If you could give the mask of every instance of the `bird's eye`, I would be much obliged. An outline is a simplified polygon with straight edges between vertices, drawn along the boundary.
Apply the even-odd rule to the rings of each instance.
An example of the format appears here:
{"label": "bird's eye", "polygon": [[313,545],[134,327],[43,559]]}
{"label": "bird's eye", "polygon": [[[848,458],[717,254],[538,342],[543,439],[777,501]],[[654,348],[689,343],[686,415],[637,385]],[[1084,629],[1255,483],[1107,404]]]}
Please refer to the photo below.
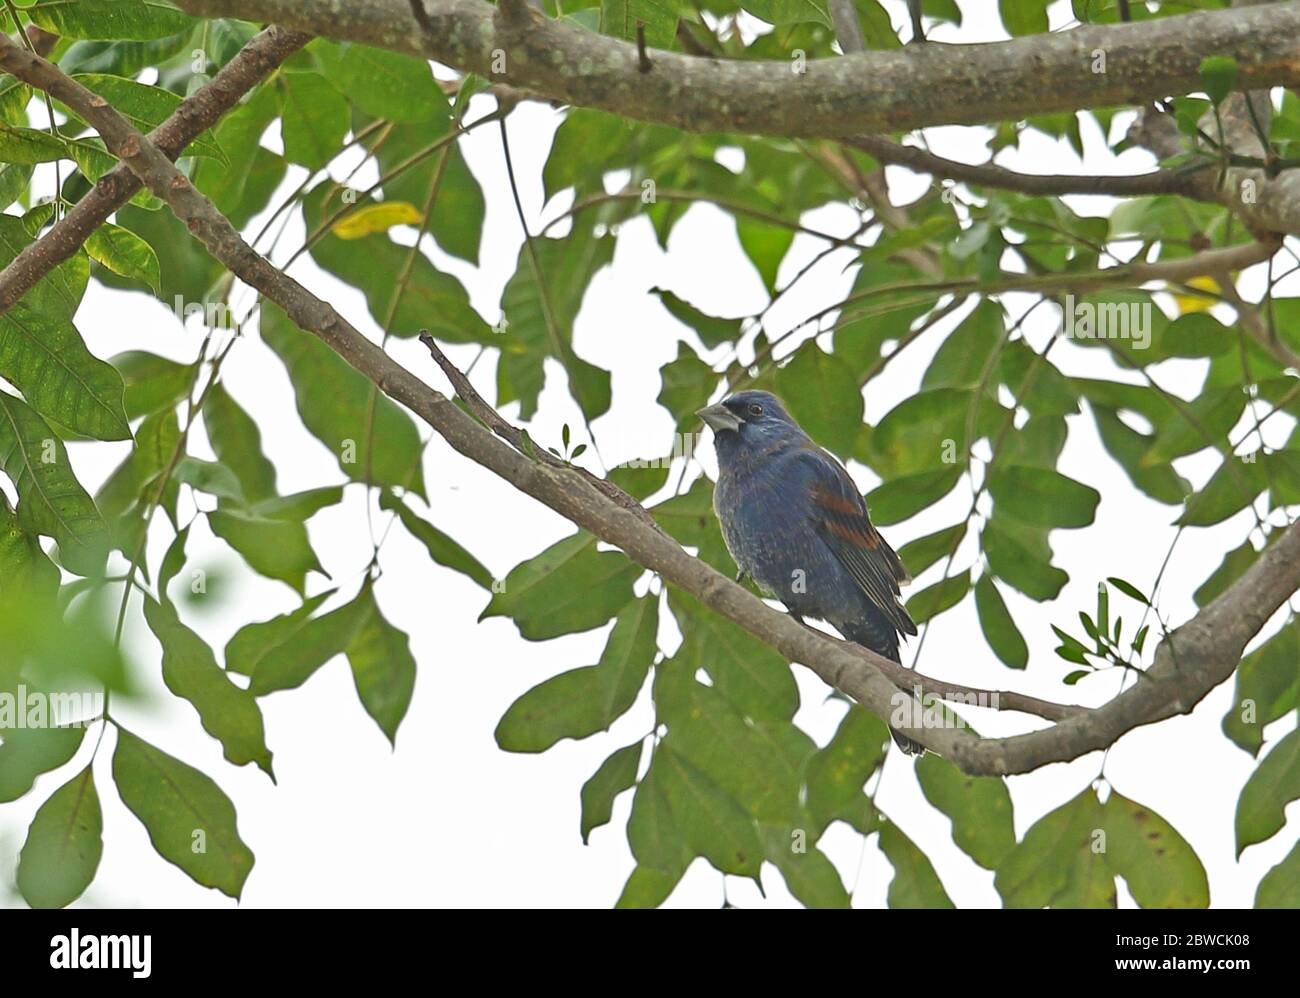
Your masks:
{"label": "bird's eye", "polygon": [[763,409],[761,405],[757,403],[752,403],[749,407],[750,414],[757,416],[762,415]]}

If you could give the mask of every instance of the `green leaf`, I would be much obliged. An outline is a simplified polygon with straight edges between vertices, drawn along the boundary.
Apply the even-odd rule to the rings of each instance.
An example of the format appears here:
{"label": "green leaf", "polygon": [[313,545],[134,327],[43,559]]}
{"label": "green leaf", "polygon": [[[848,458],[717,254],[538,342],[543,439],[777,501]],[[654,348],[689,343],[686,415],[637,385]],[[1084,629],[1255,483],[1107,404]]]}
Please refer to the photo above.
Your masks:
{"label": "green leaf", "polygon": [[281,642],[266,650],[252,663],[245,661],[243,667],[252,667],[250,689],[257,696],[300,686],[330,659],[347,651],[364,619],[367,607],[359,596],[351,602],[298,626],[299,620],[274,628],[269,635],[265,630],[256,636],[263,644],[268,637],[283,638]]}
{"label": "green leaf", "polygon": [[848,808],[863,797],[864,785],[883,760],[889,739],[888,729],[879,718],[857,705],[850,705],[830,743],[810,758],[805,772],[807,808],[814,819],[815,839],[831,821],[843,818]]}
{"label": "green leaf", "polygon": [[815,847],[808,848],[805,842],[796,842],[790,831],[782,827],[763,824],[760,829],[763,836],[767,859],[778,868],[792,894],[806,907],[814,909],[846,909],[851,907],[851,899],[836,868],[821,850]]}
{"label": "green leaf", "polygon": [[[134,554],[134,543],[123,544],[135,536],[134,531],[144,529],[143,518],[144,506],[158,494],[158,477],[170,463],[180,444],[180,430],[176,412],[170,408],[146,415],[137,429],[134,447],[97,493],[96,502],[102,514],[112,527],[114,544]],[[161,502],[174,511],[174,498],[169,499],[165,489]],[[178,487],[171,482],[171,495],[175,497]]]}
{"label": "green leaf", "polygon": [[245,501],[239,481],[232,470],[219,461],[208,461],[187,455],[178,462],[173,472],[173,476],[177,482],[188,485],[194,489],[243,506]]}
{"label": "green leaf", "polygon": [[975,584],[976,605],[981,626],[990,646],[1001,661],[1010,668],[1025,669],[1028,662],[1028,648],[991,576],[986,574],[981,576]]}
{"label": "green leaf", "polygon": [[1300,908],[1300,841],[1281,862],[1268,871],[1258,885],[1255,901],[1255,908],[1293,909]]}
{"label": "green leaf", "polygon": [[729,319],[719,318],[705,313],[668,290],[657,287],[650,289],[650,293],[657,296],[671,315],[696,333],[705,347],[710,348],[734,341],[740,336],[742,319]]}
{"label": "green leaf", "polygon": [[681,591],[674,588],[670,590],[670,604],[684,637],[675,659],[696,669],[705,670],[717,688],[743,714],[753,718],[788,720],[799,707],[799,693],[789,662],[767,644],[703,606]]}
{"label": "green leaf", "polygon": [[652,766],[656,771],[656,779],[662,783],[662,794],[679,826],[682,839],[694,854],[703,856],[720,871],[757,880],[765,853],[753,820],[733,798],[683,756],[672,750],[665,739],[656,750]]}
{"label": "green leaf", "polygon": [[1281,830],[1286,821],[1284,812],[1287,804],[1300,798],[1300,729],[1295,729],[1275,745],[1253,773],[1241,792],[1236,811],[1235,826],[1238,857],[1250,845],[1265,841]]}
{"label": "green leaf", "polygon": [[131,78],[147,67],[160,65],[189,47],[194,32],[192,23],[175,33],[161,38],[142,41],[121,40],[111,41],[79,41],[72,43],[58,61],[65,73],[74,74],[81,72],[104,72]]}
{"label": "green leaf", "polygon": [[272,496],[254,503],[251,509],[255,514],[269,519],[301,523],[313,516],[322,509],[338,504],[342,501],[344,490],[342,485],[315,488],[285,496]]}
{"label": "green leaf", "polygon": [[937,582],[909,598],[906,603],[907,611],[915,622],[919,624],[929,620],[960,603],[970,589],[970,568]]}
{"label": "green leaf", "polygon": [[998,0],[1001,19],[1009,34],[1019,36],[1047,32],[1049,25],[1047,10],[1050,0]]}
{"label": "green leaf", "polygon": [[964,465],[971,441],[967,440],[968,419],[973,404],[976,411],[975,439],[988,431],[989,413],[1002,414],[987,399],[977,402],[970,390],[944,387],[922,391],[903,401],[881,419],[872,436],[872,455],[893,477],[938,469],[945,465]]}
{"label": "green leaf", "polygon": [[1185,839],[1159,815],[1113,791],[1105,806],[1106,858],[1108,867],[1124,878],[1131,895],[1143,908],[1207,908],[1210,900],[1208,881],[1201,862]]}
{"label": "green leaf", "polygon": [[931,389],[943,387],[974,388],[980,383],[985,367],[996,354],[1004,335],[1005,326],[1002,306],[988,299],[981,299],[969,316],[943,341],[926,371],[922,381],[923,388]]}
{"label": "green leaf", "polygon": [[1236,60],[1230,56],[1209,56],[1202,59],[1198,71],[1203,88],[1214,104],[1219,105],[1235,87],[1238,74],[1238,66]]}
{"label": "green leaf", "polygon": [[0,208],[7,208],[25,194],[30,184],[34,166],[0,161]]}
{"label": "green leaf", "polygon": [[584,844],[588,844],[592,830],[611,821],[614,800],[635,784],[644,743],[638,741],[633,744],[617,750],[608,757],[581,789],[581,833]]}
{"label": "green leaf", "polygon": [[776,26],[809,22],[818,23],[829,27],[830,22],[825,3],[817,0],[744,0],[742,7],[747,11]]}
{"label": "green leaf", "polygon": [[[404,200],[419,206],[428,204],[435,182],[438,186],[433,211],[425,223],[442,250],[474,264],[478,265],[483,223],[486,209],[483,194],[478,181],[468,168],[458,144],[446,145],[435,153],[425,154],[428,147],[449,129],[450,123],[439,120],[412,125],[393,125],[385,129],[383,142],[373,146],[384,181],[382,191],[387,200]],[[466,324],[456,336],[482,335],[482,319]],[[398,318],[393,323],[395,333],[402,335],[402,330],[419,328],[420,323]],[[420,274],[423,265],[418,261],[408,284],[416,287],[423,282]],[[425,326],[438,317],[428,315],[426,309]],[[463,81],[459,95],[464,96],[468,89]],[[441,321],[455,323],[455,314]]]}
{"label": "green leaf", "polygon": [[890,908],[907,908],[950,909],[955,907],[938,877],[928,857],[891,821],[881,824],[879,841],[881,849],[895,870],[895,874],[889,885],[887,899]]}
{"label": "green leaf", "polygon": [[36,0],[24,10],[36,24],[50,32],[70,38],[106,39],[158,39],[190,31],[198,22],[165,0]]}
{"label": "green leaf", "polygon": [[996,777],[974,777],[964,774],[950,762],[931,753],[926,753],[917,761],[916,772],[922,790],[929,802],[951,819],[954,842],[983,868],[996,870],[1016,844],[1011,797],[1004,780]]}
{"label": "green leaf", "polygon": [[[21,302],[42,314],[71,321],[83,299],[89,279],[90,269],[87,255],[77,252],[47,274],[23,297]],[[0,215],[0,261],[7,265],[22,251],[32,244],[34,237],[27,227],[25,219],[9,215]],[[44,210],[51,210],[53,206],[45,205]]]}
{"label": "green leaf", "polygon": [[[271,122],[279,116],[280,106],[278,92],[273,84],[259,87],[242,103],[225,115],[213,131],[217,143],[227,153],[228,163],[202,158],[195,163],[192,178],[197,188],[208,197],[236,228],[244,228],[255,214],[265,206],[282,179],[286,169],[286,159],[260,146],[259,142]],[[210,22],[208,27],[210,39],[215,25]]]}
{"label": "green leaf", "polygon": [[644,26],[645,40],[648,47],[660,49],[669,49],[673,47],[678,17],[676,8],[665,0],[600,0],[600,32],[629,41],[636,41],[638,25]]}
{"label": "green leaf", "polygon": [[1085,788],[1080,794],[1046,815],[1029,828],[1021,842],[1006,856],[997,869],[995,885],[1007,908],[1041,908],[1068,894],[1078,907],[1115,907],[1113,875],[1106,873],[1103,878],[1096,878],[1092,868],[1103,848],[1105,819],[1102,807],[1091,788]]}
{"label": "green leaf", "polygon": [[1074,528],[1091,525],[1101,495],[1095,490],[1051,469],[1024,465],[997,463],[989,470],[989,490],[999,508],[1021,522],[1036,526]]}
{"label": "green leaf", "polygon": [[[173,407],[189,394],[194,372],[193,365],[180,363],[145,351],[127,351],[111,357],[110,362],[118,372],[125,384],[124,402],[126,418],[133,419]],[[220,387],[219,383],[212,388],[214,392]]]}
{"label": "green leaf", "polygon": [[637,865],[625,885],[614,907],[621,909],[655,908],[667,899],[679,881],[684,868],[674,873],[665,873],[654,868]]}
{"label": "green leaf", "polygon": [[794,232],[789,229],[754,220],[744,216],[738,216],[736,220],[737,235],[743,251],[753,264],[765,287],[771,291],[775,289],[780,266],[793,241]]}
{"label": "green leaf", "polygon": [[700,476],[685,495],[677,495],[654,506],[651,511],[657,523],[671,536],[685,546],[697,549],[699,557],[725,574],[734,574],[735,566],[726,547],[712,504],[713,486],[705,477]]}
{"label": "green leaf", "polygon": [[[75,77],[76,81],[93,93],[103,98],[143,134],[147,134],[168,119],[182,103],[179,96],[157,86],[151,86],[119,76],[95,73],[82,73]],[[181,155],[212,157],[228,165],[229,160],[210,132],[203,132],[186,147]]]}
{"label": "green leaf", "polygon": [[662,387],[657,399],[674,417],[679,432],[698,425],[699,419],[693,414],[706,403],[718,381],[718,375],[695,353],[694,349],[684,342],[678,342],[677,358],[660,368]]}
{"label": "green leaf", "polygon": [[1137,587],[1126,581],[1117,577],[1112,576],[1107,579],[1108,582],[1125,595],[1146,606],[1151,606],[1150,601]]}
{"label": "green leaf", "polygon": [[368,433],[373,386],[367,379],[322,342],[297,328],[279,307],[266,301],[261,310],[261,336],[283,361],[293,382],[298,411],[306,427],[334,454],[342,471],[352,480],[407,488],[423,496],[424,484],[421,462],[423,447],[414,423],[403,410],[382,394],[374,397],[373,433]]}
{"label": "green leaf", "polygon": [[253,854],[238,835],[235,808],[224,792],[207,776],[119,727],[113,761],[113,775],[122,801],[143,824],[156,851],[202,886],[212,887],[233,898],[238,898],[255,861]]}
{"label": "green leaf", "polygon": [[522,636],[530,640],[541,640],[598,627],[633,600],[632,584],[644,571],[619,552],[597,550],[595,537],[583,531],[558,542],[536,556],[518,565],[511,571],[480,616],[479,621],[496,616],[508,616],[514,620]]}
{"label": "green leaf", "polygon": [[954,464],[946,468],[906,475],[883,483],[865,497],[873,521],[879,525],[890,525],[907,519],[943,498],[957,485],[965,471],[965,466]]}
{"label": "green leaf", "polygon": [[112,366],[94,357],[86,348],[81,337],[70,321],[58,315],[40,312],[22,300],[0,316],[0,374],[21,391],[34,410],[76,431],[99,440],[125,440],[131,436],[123,404],[124,388],[121,377]]}
{"label": "green leaf", "polygon": [[580,739],[607,728],[634,704],[655,656],[658,617],[656,596],[645,596],[625,606],[619,615],[598,665],[571,670],[543,682],[516,700],[504,714],[494,733],[499,746],[506,751],[541,752],[565,737]]}
{"label": "green leaf", "polygon": [[78,726],[65,727],[23,728],[7,728],[3,730],[3,741],[0,745],[0,804],[16,800],[30,791],[39,776],[63,766],[73,758],[84,740],[85,728]]}
{"label": "green leaf", "polygon": [[275,78],[282,105],[282,135],[286,158],[313,171],[320,169],[342,150],[343,140],[349,129],[350,117],[346,101],[325,78],[315,73],[281,71]]}
{"label": "green leaf", "polygon": [[22,127],[12,127],[0,125],[0,160],[6,163],[22,166],[29,166],[67,158],[69,154],[64,142],[44,131]]}
{"label": "green leaf", "polygon": [[1294,666],[1300,659],[1300,624],[1294,619],[1243,659],[1237,670],[1233,704],[1222,721],[1223,730],[1233,742],[1255,755],[1263,743],[1263,729],[1300,704],[1300,671]]}
{"label": "green leaf", "polygon": [[408,709],[415,684],[416,662],[410,651],[408,636],[384,618],[375,599],[372,585],[366,584],[357,598],[359,621],[346,650],[358,695],[364,707],[394,746],[398,728]]}
{"label": "green leaf", "polygon": [[7,496],[0,494],[0,601],[19,596],[41,599],[52,599],[60,584],[60,572],[41,547],[38,538],[21,527],[16,513],[10,505]]}
{"label": "green leaf", "polygon": [[790,412],[813,439],[840,455],[851,454],[863,419],[863,400],[857,377],[851,368],[838,356],[826,353],[813,341],[800,348],[776,374],[776,388],[786,401]]}
{"label": "green leaf", "polygon": [[506,326],[497,341],[502,353],[498,368],[498,403],[521,402],[520,417],[527,420],[533,416],[544,379],[543,365],[547,356],[559,360],[569,374],[570,392],[589,421],[595,419],[610,409],[610,374],[576,356],[572,346],[573,327],[586,291],[594,275],[613,259],[614,238],[598,236],[580,220],[564,239],[534,238],[532,244],[541,274],[540,280],[527,244],[521,249],[514,274],[506,285],[501,302]]}
{"label": "green leaf", "polygon": [[189,524],[178,532],[166,552],[158,572],[157,583],[157,590],[162,601],[168,603],[167,590],[171,582],[183,568],[186,560],[186,549],[190,528]]}
{"label": "green leaf", "polygon": [[33,819],[18,863],[17,884],[24,899],[34,908],[62,908],[76,900],[87,888],[93,879],[102,855],[102,814],[93,779],[92,767],[88,767],[54,793],[40,808]]}
{"label": "green leaf", "polygon": [[81,575],[99,575],[103,569],[108,549],[107,527],[94,503],[73,475],[65,446],[40,416],[13,396],[0,391],[0,466],[15,484],[19,494],[18,521],[25,531],[53,537],[58,544],[61,563],[72,572]]}
{"label": "green leaf", "polygon": [[1149,450],[1140,458],[1144,467],[1155,467],[1185,455],[1196,453],[1226,441],[1230,430],[1237,424],[1245,407],[1246,397],[1238,384],[1221,388],[1207,388],[1194,400],[1176,407],[1160,425]]}
{"label": "green leaf", "polygon": [[[254,675],[262,661],[281,647],[294,647],[298,637],[309,625],[312,614],[335,590],[329,590],[306,599],[295,611],[265,620],[244,625],[226,644],[224,655],[227,671],[247,676]],[[343,651],[341,643],[330,655]]]}
{"label": "green leaf", "polygon": [[204,424],[209,440],[220,462],[232,471],[245,498],[253,503],[276,496],[276,472],[273,464],[265,457],[261,444],[261,432],[256,423],[230,395],[219,381],[209,389],[202,409]]}
{"label": "green leaf", "polygon": [[687,844],[665,792],[663,772],[665,767],[659,763],[660,757],[657,750],[652,757],[650,768],[637,786],[627,826],[628,841],[639,868],[654,871],[660,876],[644,878],[634,885],[630,879],[618,904],[624,906],[651,906],[659,904],[673,888],[696,854]]}
{"label": "green leaf", "polygon": [[904,544],[898,551],[899,556],[910,575],[915,578],[940,560],[948,557],[957,549],[967,530],[967,523],[964,521]]}
{"label": "green leaf", "polygon": [[1183,513],[1176,522],[1178,526],[1208,526],[1220,523],[1251,505],[1268,484],[1264,463],[1249,463],[1228,455],[1203,488],[1188,500]]}
{"label": "green leaf", "polygon": [[981,535],[982,547],[993,574],[1032,599],[1042,601],[1054,599],[1068,580],[1068,574],[1050,564],[1051,552],[1044,530],[1026,527],[995,515],[988,523]]}
{"label": "green leaf", "polygon": [[104,223],[87,238],[84,245],[90,257],[113,272],[125,277],[134,278],[146,284],[157,294],[161,294],[161,277],[158,259],[152,247],[140,237],[129,230],[110,223]]}
{"label": "green leaf", "polygon": [[[376,322],[398,337],[412,337],[425,327],[440,340],[457,343],[497,341],[489,327],[471,305],[466,290],[458,279],[437,269],[422,252],[411,254],[411,248],[394,242],[387,234],[375,234],[347,241],[326,230],[310,248],[311,256],[321,267],[365,293],[369,311]],[[314,232],[342,207],[337,199],[325,200],[335,185],[325,181],[310,192],[304,201],[304,214],[309,230]],[[428,191],[409,191],[390,185],[385,192],[390,199],[404,199],[423,206]],[[437,219],[456,215],[452,210],[434,210],[434,234],[449,231],[438,227]],[[449,201],[459,194],[450,188],[445,193]],[[443,183],[451,177],[450,166]],[[395,278],[406,273],[405,281]]]}
{"label": "green leaf", "polygon": [[[123,410],[123,381],[114,368],[91,355],[71,321],[84,293],[90,269],[85,256],[80,253],[53,270],[0,318],[0,374],[25,393],[32,407],[68,427],[98,439],[117,440],[130,438],[130,430]],[[33,241],[18,217],[0,215],[0,264],[8,264]]]}
{"label": "green leaf", "polygon": [[430,557],[437,563],[462,573],[484,588],[491,589],[494,579],[488,569],[458,543],[419,515],[394,494],[384,490],[380,495],[380,507],[395,512],[406,529],[423,544]]}
{"label": "green leaf", "polygon": [[212,511],[208,515],[208,523],[213,533],[232,547],[258,574],[285,582],[301,594],[304,590],[307,572],[315,571],[325,574],[310,544],[305,526],[266,518],[230,509]]}
{"label": "green leaf", "polygon": [[262,714],[252,694],[233,683],[225,672],[218,666],[211,650],[201,637],[185,625],[169,601],[157,602],[146,596],[144,606],[145,619],[163,648],[162,671],[164,682],[172,693],[190,703],[196,710],[203,728],[221,743],[225,758],[236,766],[252,762],[274,780],[271,753],[266,746]]}
{"label": "green leaf", "polygon": [[444,122],[448,116],[447,99],[435,81],[427,61],[362,44],[342,43],[336,47],[326,46],[317,49],[326,77],[349,101],[368,115],[401,124],[426,122],[436,118]]}

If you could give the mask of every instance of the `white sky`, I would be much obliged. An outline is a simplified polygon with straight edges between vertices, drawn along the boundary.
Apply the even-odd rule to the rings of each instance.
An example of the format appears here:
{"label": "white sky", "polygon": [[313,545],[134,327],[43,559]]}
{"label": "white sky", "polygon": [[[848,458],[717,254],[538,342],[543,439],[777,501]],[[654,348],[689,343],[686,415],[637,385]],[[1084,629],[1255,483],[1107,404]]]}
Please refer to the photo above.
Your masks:
{"label": "white sky", "polygon": [[[651,729],[648,691],[610,733],[562,743],[541,756],[503,754],[492,738],[505,707],[536,682],[599,657],[608,628],[538,644],[523,641],[506,617],[475,623],[489,596],[463,576],[435,565],[398,526],[383,546],[379,600],[388,619],[409,633],[420,674],[395,752],[359,705],[345,659],[329,662],[304,687],[262,700],[279,786],[251,767],[231,767],[188,705],[167,693],[158,676],[158,647],[134,608],[127,640],[145,701],[114,703],[114,713],[137,733],[214,777],[236,803],[241,834],[258,857],[241,903],[254,906],[609,906],[634,865],[623,832],[632,794],[620,796],[612,821],[583,846],[578,832],[580,786],[608,754]],[[689,334],[646,292],[664,286],[707,310],[730,316],[759,310],[765,295],[724,214],[697,206],[679,223],[664,254],[643,221],[622,227],[613,266],[595,278],[574,329],[575,348],[583,358],[614,371],[614,407],[593,426],[608,462],[662,454],[673,421],[656,403],[660,369]],[[1092,528],[1053,533],[1054,559],[1072,578],[1054,604],[1042,605],[1004,590],[1032,654],[1025,674],[1003,668],[984,644],[971,599],[940,618],[925,641],[922,671],[968,684],[1098,705],[1114,695],[1118,679],[1110,672],[1066,688],[1048,624],[1077,628],[1077,610],[1093,608],[1097,581],[1114,574],[1149,589],[1172,539],[1175,510],[1141,496],[1101,448],[1089,413],[1073,416],[1061,470],[1096,487],[1104,497]],[[1216,689],[1191,715],[1130,733],[1111,751],[1105,774],[1120,792],[1160,812],[1189,840],[1208,868],[1214,906],[1250,906],[1257,881],[1297,840],[1297,804],[1283,832],[1234,861],[1233,818],[1237,796],[1255,761],[1223,738],[1218,725],[1231,700],[1231,683]],[[499,576],[573,530],[570,524],[434,439],[425,456],[433,518]],[[111,732],[96,763],[106,844],[97,879],[79,904],[94,906],[231,906],[155,854],[144,830],[110,789]],[[341,480],[335,460],[299,423],[283,366],[254,335],[238,344],[225,365],[225,385],[257,417],[283,493]],[[209,595],[182,611],[218,651],[241,624],[292,609],[298,600],[287,586],[254,576],[200,521],[190,535],[189,566],[209,571]],[[489,199],[480,271],[450,260],[429,244],[435,262],[460,276],[484,317],[493,322],[521,242],[496,130],[488,127],[462,146]],[[907,760],[891,752],[876,801],[929,856],[958,906],[998,906],[992,879],[954,846],[948,821],[924,801]],[[131,348],[192,360],[202,334],[146,295],[110,292],[92,284],[76,321],[91,350],[103,358]],[[1159,607],[1173,623],[1193,612],[1191,593],[1254,523],[1246,510],[1222,525],[1186,532],[1165,576]],[[346,501],[310,521],[313,545],[345,595],[354,592],[370,554],[362,490],[353,486]],[[1087,159],[1033,132],[998,161],[1027,172],[1140,172],[1153,166],[1147,154],[1109,155],[1095,126],[1084,124]],[[1018,834],[1098,775],[1100,753],[1010,780]],[[540,173],[560,113],[530,104],[510,117],[510,132],[523,201],[534,231],[542,217]],[[892,869],[875,846],[838,824],[821,841],[862,907],[882,907]],[[35,809],[88,758],[94,731],[76,760],[0,811],[0,885],[12,884],[15,859]],[[925,337],[870,386],[865,413],[872,424],[912,391],[951,321]],[[814,271],[770,318],[770,330],[783,331],[842,295],[850,281],[834,264]],[[843,712],[813,675],[796,666],[804,706],[795,720],[824,745]],[[894,547],[958,520],[970,501],[964,485],[935,508],[883,532]],[[361,296],[303,261],[291,272],[377,338]],[[552,364],[532,436],[557,442],[562,423],[582,424]],[[698,859],[668,902],[673,906],[719,906],[724,878]],[[123,444],[77,445],[70,449],[80,479],[93,491],[127,451]],[[986,129],[944,128],[927,132],[935,151],[974,162],[984,159]],[[740,907],[793,905],[778,874],[766,867],[764,901],[752,883],[727,877],[727,896]],[[1103,355],[1064,342],[1052,354],[1067,374],[1115,373]],[[1202,362],[1172,361],[1154,371],[1163,386],[1189,396],[1199,384]],[[1017,733],[1042,723],[1017,715],[968,710],[969,719],[985,734]],[[967,3],[963,40],[1001,37],[991,4]],[[446,388],[419,344],[395,340],[391,352],[436,387]],[[837,205],[812,214],[808,223],[836,232],[851,232],[855,214]],[[1029,340],[1040,348],[1059,322],[1054,309],[1042,307],[1026,324]],[[780,270],[784,284],[821,246],[800,235]],[[1218,463],[1204,453],[1178,462],[1179,471],[1199,486]],[[912,200],[927,181],[891,168],[894,199]],[[491,398],[494,365],[484,357],[473,380]],[[1079,212],[1105,214],[1107,199],[1075,198]],[[1291,422],[1282,416],[1270,424],[1269,442],[1279,446]],[[151,562],[171,539],[159,516]],[[851,467],[864,493],[878,483],[871,471]],[[1033,299],[1009,294],[1004,303],[1017,317]],[[293,250],[305,235],[298,225],[280,245]],[[467,364],[475,350],[460,347],[452,359]],[[937,567],[917,581],[918,589],[939,577]],[[896,24],[905,23],[898,3],[889,4]],[[471,118],[491,107],[478,97]],[[711,449],[700,456],[713,477]]]}

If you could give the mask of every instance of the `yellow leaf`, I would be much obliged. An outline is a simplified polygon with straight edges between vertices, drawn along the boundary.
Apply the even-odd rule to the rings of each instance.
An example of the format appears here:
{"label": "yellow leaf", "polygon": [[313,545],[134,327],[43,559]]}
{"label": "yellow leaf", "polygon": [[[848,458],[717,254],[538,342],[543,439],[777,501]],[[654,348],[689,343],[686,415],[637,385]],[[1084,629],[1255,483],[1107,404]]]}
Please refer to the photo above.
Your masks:
{"label": "yellow leaf", "polygon": [[[1216,303],[1217,299],[1213,297],[1199,295],[1174,293],[1174,298],[1180,315],[1208,310]],[[1190,279],[1186,283],[1187,287],[1203,290],[1215,295],[1220,294],[1222,289],[1219,283],[1213,277],[1201,276]]]}
{"label": "yellow leaf", "polygon": [[401,201],[384,201],[363,207],[341,219],[332,226],[331,232],[341,239],[350,240],[359,239],[371,234],[383,232],[396,225],[420,223],[422,217],[418,209],[411,202]]}

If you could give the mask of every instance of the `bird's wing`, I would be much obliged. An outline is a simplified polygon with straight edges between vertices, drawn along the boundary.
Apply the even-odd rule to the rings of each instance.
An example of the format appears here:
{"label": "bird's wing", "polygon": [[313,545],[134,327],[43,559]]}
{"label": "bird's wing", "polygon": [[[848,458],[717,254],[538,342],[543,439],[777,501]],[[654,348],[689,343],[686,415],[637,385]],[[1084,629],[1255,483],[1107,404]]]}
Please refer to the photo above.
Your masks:
{"label": "bird's wing", "polygon": [[798,458],[810,469],[810,514],[817,533],[868,598],[901,633],[916,634],[916,626],[899,601],[900,585],[911,580],[898,556],[884,540],[870,520],[866,506],[846,470],[831,456],[819,448],[809,447]]}

